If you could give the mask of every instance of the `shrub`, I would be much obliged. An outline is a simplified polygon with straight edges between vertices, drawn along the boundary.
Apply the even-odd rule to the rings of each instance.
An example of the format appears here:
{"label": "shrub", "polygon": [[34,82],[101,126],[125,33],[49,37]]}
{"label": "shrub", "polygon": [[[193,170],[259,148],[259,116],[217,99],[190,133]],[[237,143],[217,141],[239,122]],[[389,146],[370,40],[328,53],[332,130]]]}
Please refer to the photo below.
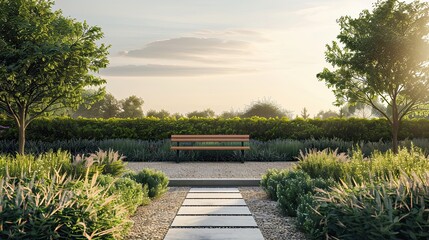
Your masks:
{"label": "shrub", "polygon": [[143,185],[147,185],[148,190],[148,194],[150,198],[156,198],[164,193],[169,189],[167,189],[169,181],[168,178],[163,172],[152,169],[144,169],[136,173],[130,173],[125,176],[128,177],[137,182]]}
{"label": "shrub", "polygon": [[103,174],[111,175],[115,177],[121,176],[125,171],[125,163],[121,160],[125,158],[118,153],[111,150],[106,152],[102,150],[99,150],[94,153],[87,155],[89,156],[81,155],[74,156],[71,166],[69,164],[65,167],[68,172],[73,174],[77,177],[82,176],[89,168],[89,172],[92,174],[96,172],[100,172]]}
{"label": "shrub", "polygon": [[115,178],[109,175],[100,175],[97,180],[101,186],[107,188],[109,196],[116,196],[115,203],[125,206],[128,211],[130,215],[135,213],[138,206],[142,205],[146,205],[150,203],[150,200],[148,195],[149,193],[147,186],[142,187],[142,185],[129,178],[125,177],[119,178]]}
{"label": "shrub", "polygon": [[274,169],[270,169],[265,173],[267,174],[262,175],[260,184],[271,200],[276,201],[277,201],[277,186],[279,183],[283,178],[283,176],[290,170],[282,170]]}
{"label": "shrub", "polygon": [[0,239],[43,239],[47,238],[78,239],[121,239],[129,229],[132,224],[127,218],[127,210],[121,205],[115,204],[115,196],[106,197],[107,189],[99,187],[95,181],[87,177],[81,180],[75,181],[65,175],[56,173],[43,179],[26,178],[20,179],[5,176],[0,179],[0,228]]}
{"label": "shrub", "polygon": [[353,151],[352,156],[348,157],[344,154],[339,154],[335,151],[310,151],[307,155],[302,155],[296,167],[310,175],[313,178],[332,178],[337,181],[342,180],[349,182],[356,182],[358,183],[374,181],[382,181],[391,175],[398,176],[403,171],[407,173],[415,172],[422,173],[429,169],[429,162],[421,149],[411,146],[409,149],[405,148],[400,148],[399,153],[395,155],[389,150],[385,154],[377,151],[369,158],[365,158],[360,150]]}
{"label": "shrub", "polygon": [[330,191],[323,191],[321,196],[316,198],[317,205],[314,210],[299,209],[303,212],[307,212],[307,218],[304,222],[305,229],[315,229],[311,233],[312,238],[317,239],[321,237],[332,239],[429,239],[429,174],[425,173],[420,176],[416,174],[402,174],[397,178],[392,178],[380,183],[365,183],[355,186],[351,186],[345,183],[340,186],[335,187]]}
{"label": "shrub", "polygon": [[[97,139],[95,140],[125,138],[147,140],[160,140],[167,139],[173,134],[250,134],[253,139],[264,141],[276,139],[287,139],[302,140],[314,138],[319,139],[325,138],[329,139],[336,138],[348,141],[366,141],[376,142],[381,139],[389,142],[391,135],[388,123],[383,119],[330,119],[326,120],[314,119],[301,119],[289,120],[282,118],[267,118],[254,117],[242,119],[238,118],[229,119],[201,118],[196,119],[178,118],[158,119],[154,118],[132,119],[95,119],[47,118],[36,119],[27,130],[28,140],[40,140],[46,142],[53,142],[59,140],[82,139]],[[429,138],[429,120],[403,120],[399,139]],[[18,131],[12,120],[0,120],[0,125],[12,127],[3,131],[0,137],[6,140],[17,139]]]}
{"label": "shrub", "polygon": [[338,154],[337,151],[324,150],[322,151],[312,150],[306,154],[301,153],[301,156],[297,165],[297,169],[303,171],[308,174],[312,178],[331,178],[337,181],[345,175],[344,170],[343,163],[347,161],[348,157],[343,153]]}
{"label": "shrub", "polygon": [[68,152],[60,151],[56,152],[51,151],[41,154],[37,156],[31,155],[18,155],[14,157],[10,155],[0,155],[0,177],[5,176],[14,177],[18,178],[33,177],[42,179],[42,178],[50,176],[60,169],[61,169],[61,166],[70,165],[71,156]]}
{"label": "shrub", "polygon": [[301,204],[301,198],[305,195],[309,193],[313,193],[316,188],[326,189],[336,183],[330,179],[326,180],[321,178],[312,179],[309,175],[302,171],[290,171],[286,173],[280,181],[277,186],[277,196],[279,205],[282,210],[289,216],[296,216],[298,206]]}
{"label": "shrub", "polygon": [[[176,152],[170,150],[170,140],[147,141],[131,139],[117,139],[95,140],[73,139],[67,140],[50,142],[32,141],[27,141],[26,148],[26,152],[31,154],[38,155],[51,151],[56,152],[60,150],[69,152],[73,155],[87,155],[87,153],[95,152],[101,149],[111,149],[119,154],[126,155],[126,161],[176,161]],[[381,153],[387,152],[391,147],[391,143],[381,142],[360,142],[356,144],[352,141],[346,141],[338,139],[312,139],[303,140],[281,139],[272,140],[264,142],[256,140],[251,140],[249,144],[251,148],[249,151],[245,151],[245,161],[284,161],[295,160],[300,157],[299,153],[308,151],[308,149],[315,149],[319,150],[330,149],[331,151],[337,149],[337,153],[347,153],[352,157],[354,147],[360,149],[364,156],[370,156],[373,152],[378,151]],[[241,160],[240,151],[182,151],[180,155],[180,161],[203,161],[211,160],[234,161]],[[411,148],[411,145],[422,148],[425,154],[429,153],[429,139],[414,139],[413,141],[407,140],[400,143],[402,147]],[[0,152],[4,153],[15,154],[17,150],[17,141],[0,140]]]}

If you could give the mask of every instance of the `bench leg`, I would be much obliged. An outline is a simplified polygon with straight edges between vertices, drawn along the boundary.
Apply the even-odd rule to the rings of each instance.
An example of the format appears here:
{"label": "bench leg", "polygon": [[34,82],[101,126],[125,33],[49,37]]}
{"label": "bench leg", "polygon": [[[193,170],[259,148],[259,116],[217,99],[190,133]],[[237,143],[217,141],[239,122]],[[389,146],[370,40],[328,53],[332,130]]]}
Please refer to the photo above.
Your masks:
{"label": "bench leg", "polygon": [[[177,150],[176,153],[176,163],[179,163],[179,159],[180,153],[179,155],[179,150]],[[181,144],[178,142],[175,144],[178,146]]]}
{"label": "bench leg", "polygon": [[[242,157],[241,162],[244,163],[244,150],[241,150],[241,159]],[[244,142],[243,141],[241,145],[244,146]]]}

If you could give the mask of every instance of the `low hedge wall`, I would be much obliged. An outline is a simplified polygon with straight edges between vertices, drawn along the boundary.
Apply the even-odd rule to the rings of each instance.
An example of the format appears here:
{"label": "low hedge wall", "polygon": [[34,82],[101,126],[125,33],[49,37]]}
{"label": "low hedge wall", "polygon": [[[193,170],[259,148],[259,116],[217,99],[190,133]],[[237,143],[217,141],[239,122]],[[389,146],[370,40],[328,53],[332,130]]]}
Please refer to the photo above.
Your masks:
{"label": "low hedge wall", "polygon": [[[146,140],[157,140],[168,139],[171,134],[250,134],[252,139],[263,141],[275,139],[291,139],[300,140],[313,138],[317,139],[324,138],[336,138],[348,141],[377,141],[381,140],[388,141],[391,137],[389,126],[385,119],[331,119],[325,120],[311,119],[307,120],[301,119],[290,120],[286,119],[268,119],[255,117],[243,119],[206,119],[202,118],[162,119],[151,118],[135,119],[95,119],[47,118],[38,119],[31,123],[27,130],[27,139],[50,142],[58,140],[81,139],[113,139],[122,138]],[[429,138],[429,120],[405,120],[402,124],[399,139]],[[11,139],[17,139],[18,130],[12,120],[0,120],[0,125],[12,126],[0,133],[0,139],[6,140]]]}

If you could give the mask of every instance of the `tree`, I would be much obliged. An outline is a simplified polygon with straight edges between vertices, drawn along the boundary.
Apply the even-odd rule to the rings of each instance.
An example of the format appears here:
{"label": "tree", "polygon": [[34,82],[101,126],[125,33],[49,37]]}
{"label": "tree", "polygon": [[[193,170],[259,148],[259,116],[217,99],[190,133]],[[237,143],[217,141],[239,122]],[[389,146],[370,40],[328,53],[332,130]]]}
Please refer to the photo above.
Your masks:
{"label": "tree", "polygon": [[234,111],[232,108],[230,111],[226,111],[222,113],[219,117],[226,119],[234,118],[239,117],[243,114],[239,111]]}
{"label": "tree", "polygon": [[207,110],[199,111],[195,111],[191,112],[186,115],[189,118],[195,117],[204,118],[211,118],[215,117],[215,112],[211,109],[205,109]]}
{"label": "tree", "polygon": [[333,118],[339,117],[339,114],[332,110],[324,111],[323,110],[319,112],[316,116],[316,118],[324,119]]}
{"label": "tree", "polygon": [[[118,100],[110,93],[104,94],[101,99],[94,95],[98,93],[92,91],[85,91],[83,94],[84,99],[86,99],[83,104],[79,105],[78,109],[72,114],[73,118],[81,117],[90,118],[105,118],[105,119],[117,117],[120,111],[120,105]],[[98,101],[94,101],[94,99],[98,99]]]}
{"label": "tree", "polygon": [[96,44],[104,35],[99,27],[92,27],[85,23],[81,23],[74,19],[62,16],[61,11],[53,11],[51,6],[55,3],[51,0],[0,0],[0,109],[4,110],[9,117],[13,118],[19,130],[19,154],[24,154],[26,128],[36,118],[49,111],[68,106],[75,107],[82,102],[81,91],[88,86],[101,86],[106,81],[92,74],[107,66],[108,47],[103,44]]}
{"label": "tree", "polygon": [[157,118],[162,119],[170,117],[170,113],[167,111],[163,109],[159,110],[161,111],[151,110],[149,110],[146,114],[147,117],[153,117]]}
{"label": "tree", "polygon": [[[349,16],[341,17],[338,21],[341,29],[337,38],[341,44],[334,41],[331,45],[327,45],[327,49],[325,53],[327,62],[333,66],[333,70],[325,69],[316,76],[321,80],[325,81],[328,87],[333,89],[336,99],[336,105],[341,105],[347,102],[352,104],[363,103],[373,107],[386,119],[391,128],[392,135],[393,151],[398,153],[398,135],[400,124],[403,118],[412,113],[421,113],[427,111],[426,107],[429,101],[429,81],[428,77],[429,71],[429,44],[428,40],[429,30],[429,4],[416,1],[410,3],[400,2],[396,0],[384,0],[376,3],[372,12],[365,10],[355,19]],[[386,107],[380,107],[377,102],[381,103]],[[390,116],[387,111],[391,111]]]}
{"label": "tree", "polygon": [[118,117],[119,113],[120,113],[121,107],[119,101],[111,94],[109,93],[105,95],[101,105],[101,117],[106,119],[111,118]]}
{"label": "tree", "polygon": [[266,100],[262,100],[255,102],[250,106],[246,109],[242,116],[243,117],[247,118],[255,116],[263,117],[267,118],[284,117],[292,118],[292,116],[291,112],[284,110],[277,104],[273,102]]}
{"label": "tree", "polygon": [[307,109],[304,107],[301,113],[301,117],[304,119],[308,119],[310,116],[310,114],[309,114]]}
{"label": "tree", "polygon": [[125,118],[141,118],[144,116],[143,113],[142,106],[144,102],[143,99],[140,98],[134,95],[131,96],[121,101],[122,111],[119,115],[120,117]]}

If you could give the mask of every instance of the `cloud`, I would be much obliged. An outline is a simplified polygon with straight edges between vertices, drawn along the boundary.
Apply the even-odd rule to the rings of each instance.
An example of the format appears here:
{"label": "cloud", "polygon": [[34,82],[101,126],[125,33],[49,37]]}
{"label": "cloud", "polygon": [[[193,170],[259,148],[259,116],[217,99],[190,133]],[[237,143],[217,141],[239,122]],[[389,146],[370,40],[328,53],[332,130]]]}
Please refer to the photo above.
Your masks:
{"label": "cloud", "polygon": [[232,59],[251,55],[252,51],[252,44],[245,41],[237,40],[227,40],[216,38],[180,37],[182,38],[176,38],[165,40],[152,42],[140,49],[121,52],[120,55],[123,56],[135,58],[150,59],[159,59],[187,61],[191,61],[205,63],[226,63]]}
{"label": "cloud", "polygon": [[247,73],[255,71],[254,69],[241,69],[237,68],[217,67],[194,67],[190,66],[168,65],[149,64],[145,65],[129,65],[109,67],[101,71],[101,76],[110,76],[133,77],[172,77],[195,76],[218,75],[234,74]]}

